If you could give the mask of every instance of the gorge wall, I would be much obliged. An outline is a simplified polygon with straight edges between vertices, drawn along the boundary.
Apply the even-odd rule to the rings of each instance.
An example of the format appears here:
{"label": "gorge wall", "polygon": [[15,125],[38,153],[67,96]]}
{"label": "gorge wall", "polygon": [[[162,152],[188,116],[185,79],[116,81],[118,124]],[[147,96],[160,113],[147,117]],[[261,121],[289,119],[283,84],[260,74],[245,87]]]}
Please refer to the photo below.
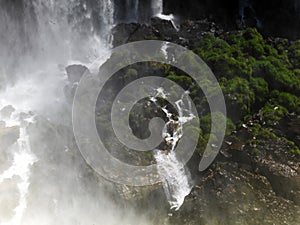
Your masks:
{"label": "gorge wall", "polygon": [[258,27],[264,34],[274,36],[281,36],[294,39],[300,37],[300,0],[294,0],[287,1],[277,0],[271,1],[265,0],[188,0],[184,1],[164,0],[164,13],[167,14],[172,13],[180,16],[181,19],[190,19],[194,20],[197,19],[210,18],[223,25],[227,29],[234,29],[238,26],[245,26]]}

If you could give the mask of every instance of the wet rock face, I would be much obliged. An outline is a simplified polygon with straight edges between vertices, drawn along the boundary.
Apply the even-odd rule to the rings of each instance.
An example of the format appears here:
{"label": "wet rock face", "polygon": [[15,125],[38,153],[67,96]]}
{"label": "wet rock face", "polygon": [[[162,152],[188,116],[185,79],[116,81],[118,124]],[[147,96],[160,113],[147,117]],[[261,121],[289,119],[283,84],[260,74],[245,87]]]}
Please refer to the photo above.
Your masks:
{"label": "wet rock face", "polygon": [[[198,164],[201,158],[194,157],[188,164],[197,185],[186,199],[181,209],[177,213],[171,212],[168,221],[172,224],[193,224],[197,225],[208,224],[300,224],[299,218],[300,192],[300,180],[299,171],[300,163],[299,156],[294,155],[290,146],[283,138],[294,141],[299,146],[300,127],[298,115],[283,119],[277,124],[267,129],[279,136],[266,138],[262,132],[253,135],[253,124],[246,124],[239,130],[230,135],[226,141],[219,156],[209,170],[204,173],[198,173]],[[173,0],[170,7],[180,7],[182,13],[191,20],[181,20],[180,30],[175,29],[170,21],[153,18],[150,24],[119,24],[113,29],[114,39],[114,46],[134,41],[152,39],[165,40],[173,42],[189,48],[194,49],[201,36],[210,33],[218,37],[225,37],[232,34],[237,34],[241,31],[223,32],[231,26],[237,28],[236,24],[226,25],[229,20],[220,22],[211,22],[218,20],[213,16],[203,19],[200,14],[194,16],[199,20],[193,20],[193,11],[202,10],[197,4],[187,7],[190,11],[184,11],[184,6],[176,5]],[[275,34],[270,28],[271,24],[266,26],[263,21],[267,18],[256,8],[261,6],[256,1],[252,1],[252,7],[244,7],[244,23],[240,28],[247,26],[257,26],[257,18],[264,25],[261,29],[266,33]],[[290,41],[283,42],[280,38],[274,40],[273,46],[284,44],[284,49],[289,49]],[[273,8],[265,3],[265,10],[274,13],[278,10],[279,5]],[[264,129],[266,120],[256,118],[255,123],[259,123]],[[235,7],[235,14],[239,15],[239,8]],[[250,38],[250,33],[245,33],[245,39]],[[243,116],[234,116],[242,121]],[[199,4],[205,1],[192,1]],[[283,29],[289,29],[294,26],[287,26]],[[183,4],[192,4],[189,0]],[[233,112],[233,107],[229,107],[229,111]],[[276,23],[280,30],[281,23]],[[149,201],[149,196],[142,200]],[[231,19],[236,17],[229,13]],[[281,35],[291,35],[287,32]],[[171,2],[166,0],[165,4]],[[285,8],[287,5],[279,6]],[[284,88],[278,86],[279,90]],[[272,43],[272,38],[268,39]],[[133,195],[129,191],[129,196]],[[166,14],[173,11],[165,12]],[[215,3],[218,1],[210,1]],[[206,6],[210,4],[206,2]]]}
{"label": "wet rock face", "polygon": [[[265,138],[252,135],[252,124],[246,124],[240,130],[227,137],[221,150],[214,164],[206,172],[199,174],[195,179],[197,184],[190,195],[186,199],[184,204],[181,209],[170,217],[171,224],[189,224],[193,225],[212,224],[299,224],[300,186],[300,163],[299,156],[295,155],[291,152],[291,146],[282,139],[273,137]],[[287,126],[289,130],[297,131],[294,126]],[[192,173],[198,173],[194,169]],[[251,139],[257,141],[249,142]]]}
{"label": "wet rock face", "polygon": [[167,14],[174,13],[172,14],[178,15],[182,18],[186,19],[190,19],[197,20],[205,18],[213,17],[218,21],[216,22],[221,22],[229,25],[234,23],[235,17],[238,13],[239,1],[237,0],[201,0],[193,1],[195,0],[180,1],[164,0],[164,13]]}
{"label": "wet rock face", "polygon": [[80,82],[81,77],[86,73],[90,73],[89,72],[88,68],[82,65],[78,65],[74,64],[75,65],[68,65],[70,66],[66,67],[66,71],[68,79],[68,83],[67,84],[64,88],[64,93],[67,98],[71,103],[73,99],[79,82]]}
{"label": "wet rock face", "polygon": [[[205,18],[210,18],[227,29],[235,28],[240,25],[250,27],[256,27],[261,29],[261,31],[267,35],[287,37],[294,39],[300,36],[300,5],[298,0],[286,1],[276,0],[271,2],[267,0],[213,0],[209,1],[205,0],[200,0],[196,1],[192,0],[182,1],[164,0],[164,13],[169,14],[171,13],[177,15],[182,19],[188,19],[197,20]],[[240,17],[244,15],[244,19]]]}
{"label": "wet rock face", "polygon": [[291,115],[287,117],[280,120],[278,126],[280,130],[285,131],[285,133],[284,135],[287,139],[292,140],[299,146],[300,146],[300,116],[295,115]]}
{"label": "wet rock face", "polygon": [[[253,117],[249,123],[243,120],[244,116],[233,115],[233,118],[237,118],[239,122],[246,122],[238,130],[233,132],[225,141],[221,153],[209,170],[203,173],[199,173],[198,166],[200,158],[196,156],[187,164],[197,185],[192,192],[186,199],[181,209],[177,213],[171,212],[169,218],[170,224],[193,224],[197,225],[208,224],[300,224],[299,218],[300,192],[300,162],[299,155],[294,154],[291,146],[284,138],[293,141],[299,146],[298,140],[300,135],[299,116],[292,113],[287,117],[269,127],[266,123],[267,119],[261,116],[255,108]],[[208,33],[213,34],[218,37],[224,37],[237,34],[241,31],[224,32],[225,27],[208,19],[196,20],[185,20],[178,31],[171,26],[170,22],[154,18],[149,25],[129,24],[121,24],[115,27],[114,32],[115,38],[115,46],[120,44],[137,40],[157,39],[171,41],[191,49],[195,48],[197,41]],[[252,17],[258,15],[249,10],[244,17],[250,25]],[[245,40],[251,39],[251,32],[245,32]],[[272,45],[276,46],[281,38],[275,39]],[[287,40],[284,44],[287,50],[291,42]],[[235,111],[240,112],[241,107],[237,106]],[[283,86],[277,86],[278,90],[283,90]],[[228,107],[230,114],[234,107]],[[275,135],[269,135],[271,131]],[[272,38],[268,39],[272,43]],[[221,71],[225,70],[221,66]]]}
{"label": "wet rock face", "polygon": [[258,17],[261,21],[263,26],[263,31],[268,34],[275,36],[279,36],[288,37],[294,39],[300,37],[300,16],[297,5],[298,0],[288,1],[284,1],[276,0],[271,2],[266,0],[260,1],[255,1],[254,6]]}
{"label": "wet rock face", "polygon": [[290,224],[298,225],[299,221],[298,215],[299,213],[299,207],[294,205],[294,203],[277,196],[274,192],[267,178],[258,174],[255,174],[241,168],[237,163],[225,162],[217,165],[216,170],[211,170],[207,172],[200,184],[196,186],[185,202],[181,209],[170,218],[171,224],[188,224],[192,225],[213,224]]}
{"label": "wet rock face", "polygon": [[[188,224],[192,225],[213,224],[299,224],[300,200],[299,202],[300,190],[300,163],[299,156],[295,155],[290,152],[290,147],[286,142],[279,138],[261,138],[253,139],[252,129],[250,124],[245,124],[244,128],[227,137],[221,150],[214,164],[206,172],[199,174],[196,179],[197,183],[192,192],[186,199],[184,204],[181,209],[170,217],[171,224]],[[250,143],[246,141],[251,139],[259,141]]]}
{"label": "wet rock face", "polygon": [[242,150],[240,149],[230,148],[228,151],[231,156],[230,160],[232,160],[239,164],[241,167],[246,168],[250,171],[259,174],[267,179],[270,184],[271,190],[275,192],[277,196],[280,196],[286,199],[290,200],[299,205],[300,203],[300,180],[299,167],[300,169],[299,157],[296,156],[290,153],[289,149],[290,149],[289,145],[280,139],[274,139],[270,138],[269,140],[262,140],[255,146],[246,145]]}
{"label": "wet rock face", "polygon": [[151,10],[151,1],[145,1],[129,0],[123,1],[125,0],[114,0],[115,7],[115,11],[114,16],[117,23],[128,23],[132,22],[147,23],[149,22],[149,19],[153,13]]}
{"label": "wet rock face", "polygon": [[143,24],[133,23],[128,24],[122,23],[123,24],[118,24],[113,30],[114,35],[113,44],[114,46],[118,46],[126,43],[135,41],[149,39],[149,37],[152,37],[152,39],[157,39],[157,37],[155,37],[159,34],[153,29],[147,25]]}
{"label": "wet rock face", "polygon": [[163,40],[171,42],[177,43],[183,46],[190,47],[198,40],[200,36],[206,32],[217,33],[222,33],[223,29],[215,23],[210,21],[206,19],[194,21],[190,20],[183,21],[178,31],[174,26],[171,21],[164,20],[159,18],[152,18],[151,23],[147,25],[145,24],[132,23],[128,24],[124,23],[118,24],[113,30],[113,46],[118,46],[130,42],[144,40]]}
{"label": "wet rock face", "polygon": [[81,78],[88,69],[87,68],[87,67],[80,65],[71,65],[67,67],[66,70],[68,78],[68,80],[72,83],[79,82]]}

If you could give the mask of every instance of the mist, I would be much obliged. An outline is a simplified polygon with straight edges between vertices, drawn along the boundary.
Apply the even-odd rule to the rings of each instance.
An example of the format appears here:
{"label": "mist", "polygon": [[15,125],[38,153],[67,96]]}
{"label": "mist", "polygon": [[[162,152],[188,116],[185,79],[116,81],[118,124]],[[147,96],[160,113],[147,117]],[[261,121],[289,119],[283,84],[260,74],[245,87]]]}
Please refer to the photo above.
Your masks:
{"label": "mist", "polygon": [[110,30],[113,23],[113,7],[110,1],[60,1],[36,0],[34,1],[0,1],[0,27],[1,31],[0,48],[0,132],[1,136],[0,167],[0,224],[18,225],[53,224],[91,224],[150,224],[144,215],[138,215],[132,207],[122,202],[113,184],[103,179],[91,169],[82,157],[76,146],[73,134],[71,120],[71,105],[64,95],[64,88],[68,83],[65,67],[74,63],[79,63],[87,66],[104,53],[109,51]]}
{"label": "mist", "polygon": [[[138,225],[271,224],[299,224],[300,216],[300,144],[299,51],[300,4],[298,0],[287,2],[276,0],[274,6],[267,1],[247,0],[234,1],[128,0],[0,0],[0,225]],[[101,77],[106,81],[94,102],[94,111],[88,111],[90,100],[99,88]],[[151,136],[160,140],[152,147]],[[103,141],[102,149],[97,146],[98,140]],[[115,73],[110,76],[106,72],[111,69]],[[82,145],[88,148],[87,153],[83,151]],[[98,152],[105,149],[106,155]]]}

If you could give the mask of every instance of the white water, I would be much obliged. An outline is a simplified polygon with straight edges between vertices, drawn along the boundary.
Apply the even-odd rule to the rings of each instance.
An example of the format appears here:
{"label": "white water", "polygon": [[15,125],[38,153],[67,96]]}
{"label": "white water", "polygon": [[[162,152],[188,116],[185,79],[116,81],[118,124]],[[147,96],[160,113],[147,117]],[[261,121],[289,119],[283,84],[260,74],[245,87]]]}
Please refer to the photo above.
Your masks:
{"label": "white water", "polygon": [[17,184],[19,197],[18,200],[18,204],[15,208],[13,217],[9,221],[3,222],[0,220],[0,225],[16,225],[21,224],[22,218],[25,211],[27,207],[27,196],[30,183],[30,167],[38,160],[34,154],[31,150],[29,139],[27,132],[27,125],[31,122],[32,118],[28,118],[24,120],[19,118],[21,115],[18,113],[13,113],[11,117],[7,118],[0,118],[0,120],[3,119],[6,123],[11,125],[18,126],[20,134],[19,138],[16,143],[11,146],[8,150],[13,153],[12,165],[6,170],[0,174],[0,184],[6,180],[14,178],[16,176],[19,178]]}
{"label": "white water", "polygon": [[[180,140],[183,135],[183,125],[195,117],[191,112],[191,104],[188,97],[189,92],[185,92],[178,101],[175,102],[177,111],[179,115],[177,120],[172,119],[172,114],[166,108],[162,108],[168,120],[164,128],[163,133],[163,137],[167,144],[171,146],[171,150],[167,152],[167,151],[158,150],[154,151],[154,156],[156,160],[159,175],[161,176],[164,190],[171,209],[177,210],[181,207],[184,202],[185,197],[191,192],[192,187],[192,183],[189,171],[182,162],[177,159],[175,151],[176,146]],[[159,97],[166,98],[167,95],[162,88],[158,88],[156,96],[151,98],[150,100],[155,103],[156,101],[155,97]],[[172,133],[168,131],[171,126]],[[186,103],[188,107],[184,107]]]}
{"label": "white water", "polygon": [[[113,25],[113,12],[114,10],[112,0],[104,0],[106,1],[96,0],[92,5],[89,1],[71,0],[62,0],[58,1],[48,0],[36,0],[34,3],[38,26],[38,39],[34,41],[39,42],[39,47],[43,49],[46,53],[48,60],[59,59],[61,63],[68,58],[68,60],[72,59],[87,63],[92,60],[100,56],[102,51],[110,37],[110,31]],[[98,10],[97,14],[95,14],[94,10]],[[97,21],[99,22],[93,22],[93,20]]]}
{"label": "white water", "polygon": [[183,164],[179,162],[176,156],[175,152],[171,151],[171,152],[167,154],[162,151],[158,150],[154,154],[157,164],[158,171],[160,175],[163,179],[163,187],[168,201],[171,209],[177,210],[181,207],[184,202],[185,197],[191,192],[192,187],[190,178],[189,173]]}
{"label": "white water", "polygon": [[172,24],[174,28],[178,31],[179,30],[179,26],[180,25],[176,24],[176,19],[174,15],[172,14],[167,15],[163,14],[163,0],[152,0],[152,8],[153,16],[157,17],[163,20],[171,21]]}
{"label": "white water", "polygon": [[[101,41],[111,28],[113,15],[111,1],[103,1],[102,8],[104,17],[106,18],[103,22],[104,26],[103,33],[97,34],[90,22],[90,34],[86,38],[82,38],[82,32],[80,29],[80,23],[91,17],[91,8],[82,7],[86,9],[81,18],[76,18],[70,22],[69,17],[73,10],[81,1],[71,0],[56,1],[48,0],[36,0],[26,4],[32,3],[33,11],[26,7],[21,21],[15,21],[10,18],[15,15],[9,15],[6,11],[2,18],[1,23],[4,33],[20,41],[8,46],[0,41],[0,47],[3,52],[9,52],[13,48],[17,54],[11,56],[7,59],[2,57],[0,64],[2,68],[0,76],[4,76],[6,86],[0,92],[0,110],[4,107],[10,105],[17,110],[9,117],[0,118],[6,124],[6,128],[17,126],[20,134],[19,139],[5,151],[8,152],[11,158],[11,166],[0,173],[0,187],[4,185],[4,182],[17,178],[15,184],[19,193],[13,193],[18,195],[16,207],[7,209],[5,200],[0,202],[0,210],[13,211],[13,215],[8,219],[0,218],[0,225],[18,225],[26,223],[23,218],[28,206],[27,202],[32,176],[31,168],[33,164],[39,160],[32,151],[27,129],[30,123],[35,123],[35,120],[29,118],[25,120],[20,118],[31,111],[36,115],[41,115],[50,121],[58,118],[62,121],[61,115],[56,115],[65,102],[63,91],[65,76],[64,67],[73,61],[80,61],[87,64],[96,58],[106,49],[105,41]],[[19,50],[29,43],[33,43],[34,48],[28,50],[26,54]],[[12,33],[14,29],[23,29],[27,37],[19,36],[18,32]],[[16,68],[13,70],[6,70],[4,63],[7,63]],[[5,193],[1,193],[0,197],[5,199]],[[29,22],[34,23],[32,17],[35,17],[35,24],[29,24]],[[4,149],[2,147],[0,154],[4,154]],[[45,145],[41,141],[40,145]]]}
{"label": "white water", "polygon": [[[1,148],[0,155],[7,151],[11,158],[11,166],[0,173],[0,186],[6,181],[17,178],[16,184],[18,191],[18,201],[16,206],[13,210],[15,214],[7,221],[0,220],[0,225],[18,225],[22,223],[22,218],[27,206],[27,197],[29,189],[31,174],[31,167],[38,160],[34,153],[32,152],[27,129],[29,125],[35,122],[33,111],[50,116],[45,107],[61,104],[59,97],[63,94],[59,89],[63,86],[62,79],[52,76],[44,77],[45,73],[38,72],[28,77],[25,76],[19,79],[14,85],[8,85],[4,90],[0,91],[0,110],[5,107],[12,106],[14,111],[10,114],[6,115],[0,115],[0,121],[3,121],[5,125],[4,129],[10,129],[15,128],[19,131],[19,136],[18,140],[6,149]],[[0,210],[6,207],[0,203]],[[4,197],[1,192],[0,197]],[[48,101],[44,100],[48,97]],[[43,76],[42,80],[40,76]]]}
{"label": "white water", "polygon": [[[81,202],[87,204],[83,196],[73,196],[76,192],[71,189],[65,190],[63,186],[68,186],[70,182],[77,179],[75,173],[73,177],[69,177],[72,169],[81,166],[75,163],[68,168],[60,171],[64,164],[58,163],[53,167],[47,160],[38,158],[49,153],[47,151],[65,152],[67,147],[63,146],[60,139],[49,139],[47,143],[36,139],[37,134],[32,135],[28,130],[29,124],[42,124],[33,118],[34,116],[46,118],[50,126],[49,128],[43,125],[41,131],[48,129],[51,134],[51,126],[70,126],[70,114],[60,113],[66,105],[63,89],[66,83],[65,67],[75,62],[82,64],[88,64],[109,49],[109,36],[113,23],[113,5],[111,0],[99,1],[97,6],[101,24],[93,24],[91,19],[93,6],[86,4],[90,1],[68,0],[53,1],[49,0],[26,1],[25,6],[32,4],[32,9],[25,7],[23,16],[20,21],[10,19],[18,15],[12,15],[2,9],[0,25],[5,36],[4,40],[14,39],[19,40],[9,45],[1,39],[0,44],[1,52],[14,52],[4,56],[0,53],[0,78],[4,78],[0,88],[0,110],[4,107],[9,105],[16,109],[10,116],[0,116],[1,125],[0,131],[14,128],[19,130],[20,135],[18,140],[6,149],[0,146],[0,158],[5,160],[4,170],[0,170],[0,188],[7,190],[7,181],[11,184],[9,193],[0,193],[0,213],[6,217],[0,219],[0,225],[65,224],[80,224],[93,223],[99,219],[91,215],[87,219],[88,213],[94,213],[86,204],[86,209],[82,209],[82,215],[72,202]],[[103,209],[97,204],[90,201],[90,205],[95,204],[94,208],[107,213],[105,218],[108,224],[117,224],[119,220],[118,216],[113,217],[111,213],[122,213],[111,203],[106,203],[107,208]],[[57,214],[50,210],[50,206],[54,201],[57,205]],[[34,43],[34,48],[22,51],[28,43]],[[101,192],[98,196],[100,201],[109,201]],[[70,16],[75,15],[78,8],[81,10],[80,15],[71,20]],[[78,179],[76,185],[84,191],[84,185]],[[14,29],[23,29],[26,35],[17,32],[13,33]],[[60,133],[62,140],[67,143],[67,137]],[[55,176],[54,184],[46,178]],[[60,185],[60,180],[64,173],[64,185]],[[37,166],[39,170],[32,171],[33,164]],[[61,161],[69,160],[65,154]],[[36,186],[37,181],[46,184]],[[73,213],[65,206],[73,207]],[[6,64],[12,65],[13,69],[7,68]],[[60,194],[64,194],[64,199],[59,199]],[[47,193],[54,191],[49,198]],[[62,176],[55,177],[56,172]],[[32,140],[36,143],[32,147]],[[130,224],[128,217],[126,224]],[[45,194],[39,197],[40,192]],[[64,216],[59,214],[64,211]],[[60,149],[54,149],[56,145]],[[40,148],[45,152],[39,152]],[[33,152],[38,152],[38,156]],[[72,214],[77,211],[77,215]]]}
{"label": "white water", "polygon": [[[16,205],[13,209],[13,215],[8,219],[0,219],[0,225],[32,225],[36,224],[51,225],[56,223],[69,225],[78,224],[106,224],[147,224],[142,217],[138,217],[128,210],[124,210],[113,204],[105,194],[98,190],[98,185],[94,189],[82,181],[84,172],[77,174],[82,165],[73,156],[67,154],[73,150],[68,145],[69,137],[55,127],[65,127],[70,128],[70,115],[65,113],[66,102],[63,91],[66,81],[65,66],[74,63],[89,65],[105,51],[109,51],[110,41],[110,31],[113,26],[114,5],[112,0],[95,0],[91,6],[91,1],[79,0],[34,0],[23,3],[27,6],[31,4],[32,8],[25,7],[22,22],[10,19],[16,15],[10,15],[6,12],[0,15],[0,27],[4,32],[5,40],[16,39],[16,43],[0,41],[0,79],[4,78],[3,87],[0,91],[0,110],[5,106],[12,105],[16,110],[11,116],[0,118],[5,124],[6,128],[17,126],[20,132],[20,138],[7,149],[11,157],[7,160],[11,163],[4,171],[0,171],[0,187],[4,186],[4,182],[17,178],[16,184],[18,195]],[[177,209],[182,205],[184,198],[190,190],[188,173],[176,158],[172,151],[168,156],[157,154],[157,159],[161,174],[165,179],[164,187],[171,207]],[[181,126],[184,122],[185,115],[180,114],[179,127],[172,136],[165,133],[165,138],[172,143],[173,150],[182,134]],[[158,5],[157,15],[162,15],[162,1],[157,1]],[[7,206],[5,201],[0,201],[0,210],[6,210]],[[49,135],[48,141],[36,139],[44,135]],[[32,48],[18,51],[30,42]],[[34,134],[30,133],[30,126],[38,127]],[[14,49],[9,57],[2,52],[9,52]],[[25,31],[19,33],[14,31],[21,28]],[[51,161],[52,156],[61,161]],[[0,199],[7,193],[0,193]],[[1,157],[5,149],[0,149]],[[99,13],[95,16],[94,7]],[[14,69],[5,67],[10,64]],[[94,24],[94,20],[101,22]],[[0,13],[4,12],[0,7]],[[180,100],[178,106],[180,111]],[[22,117],[28,115],[27,119]]]}
{"label": "white water", "polygon": [[163,0],[152,0],[152,9],[153,15],[159,15],[163,13]]}

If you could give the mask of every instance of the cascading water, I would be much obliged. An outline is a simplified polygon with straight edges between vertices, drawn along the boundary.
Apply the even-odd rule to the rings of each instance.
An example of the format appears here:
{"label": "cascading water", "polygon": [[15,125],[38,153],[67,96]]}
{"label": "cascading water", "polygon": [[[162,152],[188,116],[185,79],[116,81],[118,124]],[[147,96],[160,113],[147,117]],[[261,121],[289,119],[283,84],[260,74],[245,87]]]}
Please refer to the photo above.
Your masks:
{"label": "cascading water", "polygon": [[151,0],[147,1],[133,0],[114,0],[115,6],[116,6],[115,15],[117,22],[134,23],[149,23],[152,16],[153,17],[158,17],[164,20],[168,20],[172,22],[173,26],[177,29],[178,27],[176,23],[176,19],[174,15],[170,14],[171,15],[164,15],[163,12],[163,0]]}
{"label": "cascading water", "polygon": [[[100,188],[93,192],[93,198],[98,197],[105,205],[91,201],[89,183],[82,174],[87,172],[83,162],[74,159],[74,153],[69,153],[69,147],[73,141],[65,130],[71,130],[70,118],[67,104],[62,90],[66,83],[66,77],[64,67],[73,62],[88,64],[109,49],[109,41],[110,31],[113,25],[113,4],[112,0],[98,1],[78,0],[66,1],[34,0],[32,1],[1,1],[0,16],[1,37],[0,42],[0,78],[2,82],[0,89],[0,141],[1,145],[0,158],[1,162],[0,173],[0,189],[5,191],[0,192],[0,225],[43,224],[97,224],[104,219],[95,217],[102,211],[108,224],[115,224],[122,220],[113,214],[117,212],[121,217],[122,211],[112,203],[102,192]],[[129,216],[124,219],[125,224],[132,224]],[[85,209],[81,209],[80,203],[86,205]],[[52,157],[57,157],[53,162]]]}
{"label": "cascading water", "polygon": [[113,24],[113,4],[111,0],[102,1],[100,0],[92,1],[74,0],[70,1],[66,0],[60,1],[38,0],[34,2],[35,13],[38,25],[38,41],[43,42],[39,44],[47,53],[48,56],[50,52],[54,53],[48,57],[61,55],[63,59],[73,59],[88,62],[92,59],[99,56],[103,50],[104,46],[107,42],[110,30]]}
{"label": "cascading water", "polygon": [[152,0],[152,5],[151,3],[152,11],[152,15],[157,17],[161,19],[171,21],[171,22],[173,26],[176,30],[179,30],[179,27],[177,23],[176,25],[176,19],[174,15],[173,14],[167,15],[163,14],[163,0]]}
{"label": "cascading water", "polygon": [[13,125],[18,127],[19,133],[19,138],[16,143],[9,147],[8,151],[13,153],[12,160],[12,165],[6,170],[0,174],[0,186],[4,180],[11,179],[16,176],[21,180],[17,183],[18,189],[18,195],[19,195],[17,207],[14,210],[14,216],[8,221],[3,223],[0,219],[0,224],[6,225],[21,224],[23,214],[27,207],[27,193],[29,188],[30,180],[30,168],[37,160],[31,149],[27,132],[27,127],[30,122],[33,118],[22,118],[22,115],[18,113],[13,113],[6,118],[0,117],[0,119],[4,120],[7,124],[5,125],[11,126]]}
{"label": "cascading water", "polygon": [[162,15],[163,13],[163,0],[152,0],[152,11],[153,15]]}
{"label": "cascading water", "polygon": [[189,173],[182,163],[176,158],[176,155],[173,151],[167,154],[163,152],[158,150],[159,151],[155,151],[154,156],[156,160],[158,168],[158,172],[163,180],[163,187],[168,201],[171,209],[175,209],[176,211],[181,207],[184,202],[185,197],[191,192],[192,187],[190,178]]}
{"label": "cascading water", "polygon": [[[12,131],[1,150],[0,158],[5,164],[0,167],[0,189],[6,187],[6,183],[13,179],[12,187],[16,186],[17,190],[11,194],[17,198],[7,200],[4,192],[0,193],[0,224],[4,225],[67,224],[121,224],[148,224],[143,219],[135,217],[128,211],[124,212],[105,195],[97,182],[90,180],[84,160],[75,155],[79,154],[73,144],[69,105],[65,99],[63,89],[66,84],[65,67],[71,64],[78,63],[84,65],[88,65],[105,52],[109,51],[111,39],[110,31],[114,24],[114,18],[116,7],[115,0],[33,0],[29,1],[22,0],[18,1],[0,1],[0,26],[1,30],[0,49],[0,144],[3,133]],[[164,188],[172,208],[178,209],[182,204],[185,196],[190,192],[191,188],[188,172],[172,151],[167,156],[159,151],[155,154],[160,174],[164,180]],[[176,123],[178,127],[171,136],[165,131],[165,139],[169,141],[174,148],[182,135],[182,126],[186,120],[191,118],[183,114],[181,105],[184,101],[179,101],[177,106],[180,113],[178,122],[169,118],[169,124]],[[162,0],[153,0],[150,14],[165,17],[162,13]],[[141,2],[137,0],[127,0],[135,14],[129,16],[138,20]],[[8,109],[12,109],[9,114],[4,112]],[[105,215],[105,221],[98,215]],[[1,212],[5,212],[5,217],[1,217]],[[101,200],[95,202],[95,197]]]}
{"label": "cascading water", "polygon": [[131,12],[129,13],[127,13],[128,19],[127,17],[127,22],[138,22],[139,18],[139,14],[138,10],[139,4],[139,0],[126,0],[126,9]]}
{"label": "cascading water", "polygon": [[[185,92],[181,98],[181,99],[176,102],[176,107],[179,115],[177,119],[172,118],[173,114],[169,112],[166,108],[162,108],[168,121],[165,126],[163,132],[163,137],[167,144],[171,146],[170,151],[162,150],[155,150],[154,154],[157,164],[158,171],[163,181],[163,187],[167,198],[172,210],[173,209],[178,210],[182,205],[186,196],[191,192],[192,187],[192,183],[189,171],[182,162],[177,159],[175,149],[176,145],[183,135],[183,125],[196,117],[191,113],[191,105],[188,98],[188,92]],[[167,95],[162,88],[158,88],[156,97],[163,97]],[[157,99],[154,97],[149,100],[155,103]]]}

